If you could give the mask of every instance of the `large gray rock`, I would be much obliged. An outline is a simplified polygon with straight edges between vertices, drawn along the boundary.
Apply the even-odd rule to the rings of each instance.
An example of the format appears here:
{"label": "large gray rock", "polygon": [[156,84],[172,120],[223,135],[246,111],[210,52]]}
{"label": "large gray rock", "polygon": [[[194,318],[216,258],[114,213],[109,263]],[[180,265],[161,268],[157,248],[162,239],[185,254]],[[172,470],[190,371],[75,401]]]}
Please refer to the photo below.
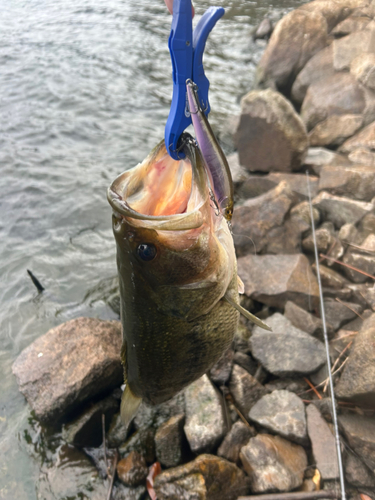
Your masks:
{"label": "large gray rock", "polygon": [[308,147],[308,138],[303,122],[289,101],[281,94],[269,89],[264,91],[257,90],[249,92],[241,101],[241,118],[235,136],[235,140],[239,154],[240,164],[250,171],[260,171],[264,172],[275,171],[289,172],[300,168]]}
{"label": "large gray rock", "polygon": [[311,443],[314,462],[320,473],[323,480],[335,479],[339,477],[338,468],[335,438],[326,422],[317,408],[312,403],[306,408],[307,424],[307,430]]}
{"label": "large gray rock", "polygon": [[196,453],[200,453],[212,450],[218,444],[225,434],[226,430],[221,397],[217,390],[213,387],[206,374],[200,378],[185,389],[186,422],[184,428],[185,434],[189,443],[191,450]]}
{"label": "large gray rock", "polygon": [[256,430],[252,427],[243,423],[242,421],[238,421],[233,424],[231,429],[224,439],[217,452],[218,456],[222,457],[234,463],[238,461],[241,448],[247,444],[250,438],[256,436]]}
{"label": "large gray rock", "polygon": [[318,303],[319,297],[319,292],[316,278],[312,272],[310,265],[306,257],[300,253],[296,255],[266,255],[262,256],[254,255],[247,255],[238,259],[238,273],[244,283],[246,295],[269,306],[283,308],[288,300],[292,300],[299,305],[307,309],[309,308],[313,309]]}
{"label": "large gray rock", "polygon": [[336,71],[340,71],[349,69],[352,61],[358,56],[364,53],[375,52],[375,30],[372,24],[369,24],[366,30],[359,32],[355,32],[345,37],[333,41],[332,45],[333,47],[333,66]]}
{"label": "large gray rock", "polygon": [[248,491],[248,480],[243,472],[234,464],[224,459],[211,455],[205,454],[199,456],[193,461],[183,465],[164,471],[155,478],[154,487],[158,500],[178,500],[182,499],[197,500],[220,500],[224,498],[227,500],[236,500],[238,496],[245,495]]}
{"label": "large gray rock", "polygon": [[327,23],[324,17],[318,12],[308,12],[300,10],[294,10],[289,13],[278,22],[275,28],[265,51],[259,63],[257,70],[257,81],[258,85],[267,86],[275,86],[278,88],[284,88],[291,84],[295,77],[313,55],[323,48],[328,44],[327,27]]}
{"label": "large gray rock", "polygon": [[351,74],[361,83],[367,87],[371,89],[375,90],[375,53],[363,53],[358,56],[351,62],[350,69]]}
{"label": "large gray rock", "polygon": [[250,419],[272,432],[277,434],[289,440],[302,444],[307,444],[307,435],[305,409],[302,400],[295,394],[286,390],[275,390],[270,394],[263,396],[251,409],[249,413]]}
{"label": "large gray rock", "polygon": [[330,115],[324,120],[318,123],[309,133],[309,140],[310,146],[326,146],[335,147],[339,146],[348,138],[355,134],[359,130],[363,123],[363,116],[360,114],[345,114],[341,115]]}
{"label": "large gray rock", "polygon": [[375,408],[375,314],[372,314],[369,318],[365,320],[361,329],[355,338],[348,361],[345,366],[336,389],[337,397],[356,403]]}
{"label": "large gray rock", "polygon": [[358,200],[369,201],[374,197],[375,189],[375,168],[363,165],[354,165],[352,166],[324,166],[321,170],[319,188],[321,190],[325,190],[333,194],[341,196],[347,196]]}
{"label": "large gray rock", "polygon": [[249,443],[241,449],[240,456],[242,464],[245,470],[250,477],[251,483],[251,489],[253,493],[262,493],[270,491],[289,491],[301,486],[303,481],[304,471],[307,465],[307,459],[306,454],[303,448],[297,444],[293,444],[278,436],[273,436],[266,434],[260,434],[255,437],[250,439]]}
{"label": "large gray rock", "polygon": [[324,345],[320,341],[295,327],[283,316],[280,313],[276,313],[267,319],[267,323],[273,330],[273,332],[266,332],[256,326],[250,339],[250,343],[253,356],[262,363],[267,370],[275,375],[283,377],[291,375],[312,373],[317,370],[325,363],[326,357]]}
{"label": "large gray rock", "polygon": [[268,392],[257,380],[244,369],[237,365],[234,365],[229,383],[229,390],[234,400],[235,404],[245,418],[247,418],[250,409],[258,400]]}
{"label": "large gray rock", "polygon": [[61,418],[76,408],[83,402],[105,391],[121,385],[123,376],[120,355],[122,341],[121,336],[121,324],[117,321],[103,321],[92,318],[80,318],[66,322],[52,329],[34,341],[30,346],[23,350],[14,363],[12,369],[20,388],[38,419],[45,421],[52,421]]}
{"label": "large gray rock", "polygon": [[238,255],[245,255],[250,252],[259,253],[266,252],[268,247],[272,242],[273,234],[277,228],[283,225],[284,219],[292,204],[293,194],[285,181],[282,181],[277,187],[258,197],[249,199],[236,209],[233,216],[232,223],[235,247]]}
{"label": "large gray rock", "polygon": [[342,429],[350,447],[357,453],[370,469],[375,474],[375,418],[363,416],[356,414],[346,414],[339,417],[339,423]]}
{"label": "large gray rock", "polygon": [[349,198],[335,196],[323,190],[319,195],[312,200],[312,205],[320,211],[323,215],[324,219],[332,222],[338,228],[347,223],[355,224],[368,213],[372,212],[374,209],[374,204],[353,200]]}
{"label": "large gray rock", "polygon": [[370,151],[375,150],[375,122],[371,123],[355,135],[349,139],[340,147],[340,151],[344,153],[350,153],[362,148]]}
{"label": "large gray rock", "polygon": [[348,115],[346,114],[356,115],[361,114],[366,108],[366,104],[364,91],[353,76],[349,73],[338,73],[320,80],[311,84],[308,89],[301,110],[301,117],[308,130],[313,129],[318,123],[323,121],[333,115]]}
{"label": "large gray rock", "polygon": [[155,441],[156,455],[159,462],[166,468],[176,466],[180,464],[182,460],[183,430],[183,428],[185,417],[184,413],[172,417],[166,422],[159,427],[155,435]]}

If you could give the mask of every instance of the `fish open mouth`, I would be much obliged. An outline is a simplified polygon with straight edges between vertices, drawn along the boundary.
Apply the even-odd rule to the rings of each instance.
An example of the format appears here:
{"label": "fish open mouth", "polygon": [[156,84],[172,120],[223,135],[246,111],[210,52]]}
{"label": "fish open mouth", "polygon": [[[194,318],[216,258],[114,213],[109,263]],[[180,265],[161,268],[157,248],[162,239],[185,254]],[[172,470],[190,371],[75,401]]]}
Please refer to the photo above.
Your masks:
{"label": "fish open mouth", "polygon": [[128,222],[136,226],[140,225],[156,229],[173,230],[193,229],[201,226],[203,222],[201,210],[206,201],[209,194],[207,177],[199,151],[192,141],[186,139],[184,148],[185,158],[178,161],[171,158],[167,152],[163,140],[142,163],[120,175],[113,183],[108,191],[108,200],[115,212],[127,218]]}

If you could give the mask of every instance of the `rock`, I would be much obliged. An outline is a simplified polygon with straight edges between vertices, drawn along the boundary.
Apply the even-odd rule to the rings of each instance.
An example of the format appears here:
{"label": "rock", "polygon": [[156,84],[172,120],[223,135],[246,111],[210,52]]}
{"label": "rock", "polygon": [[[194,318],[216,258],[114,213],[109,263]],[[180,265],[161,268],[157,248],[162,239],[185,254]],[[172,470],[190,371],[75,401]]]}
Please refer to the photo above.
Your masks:
{"label": "rock", "polygon": [[352,61],[358,56],[364,53],[371,52],[375,52],[375,30],[370,28],[360,32],[356,32],[344,37],[333,41],[332,45],[333,47],[333,66],[336,71],[341,71],[349,69]]}
{"label": "rock", "polygon": [[308,140],[306,131],[302,121],[290,102],[281,94],[269,89],[251,91],[241,99],[241,118],[235,136],[235,140],[238,150],[240,164],[250,171],[259,171],[263,172],[276,171],[286,172],[300,169],[302,163],[308,147]]}
{"label": "rock", "polygon": [[20,391],[23,393],[37,418],[43,421],[55,421],[68,414],[85,401],[97,395],[120,385],[123,378],[120,355],[122,341],[121,336],[121,324],[117,321],[103,321],[92,318],[78,318],[59,325],[37,339],[32,344],[22,351],[14,363],[12,369],[18,383]]}
{"label": "rock", "polygon": [[283,224],[285,216],[291,207],[293,196],[286,182],[281,182],[277,187],[258,197],[247,200],[235,210],[232,223],[235,247],[238,255],[244,255],[253,251],[255,246],[255,253],[266,251],[272,237],[272,231]]}
{"label": "rock", "polygon": [[372,152],[365,148],[358,148],[349,153],[348,158],[352,163],[363,164],[367,166],[371,166],[374,167],[375,165],[375,153]]}
{"label": "rock", "polygon": [[370,469],[375,474],[375,418],[363,416],[356,414],[346,414],[339,417],[339,423],[347,440],[349,445]]}
{"label": "rock", "polygon": [[191,449],[195,454],[214,449],[223,437],[226,431],[221,398],[219,393],[212,385],[207,376],[203,376],[191,384],[186,388],[184,393],[185,397],[186,419],[184,430]]}
{"label": "rock", "polygon": [[254,34],[253,37],[254,40],[259,39],[267,39],[271,36],[273,29],[272,23],[270,19],[268,18],[264,18],[256,29]]}
{"label": "rock", "polygon": [[375,53],[363,53],[358,56],[352,60],[350,67],[350,71],[353,76],[360,82],[367,87],[371,89],[375,90]]}
{"label": "rock", "polygon": [[335,479],[339,477],[335,438],[326,422],[317,408],[313,404],[309,404],[306,409],[308,435],[311,441],[314,463],[318,469],[323,480]]}
{"label": "rock", "polygon": [[[334,239],[332,235],[331,231],[325,228],[320,228],[315,231],[316,237],[316,241],[318,252],[326,252],[331,246]],[[314,242],[313,235],[311,234],[302,241],[302,247],[306,252],[314,253]]]}
{"label": "rock", "polygon": [[364,92],[354,77],[349,73],[337,73],[313,83],[309,86],[301,109],[301,117],[308,131],[310,131],[319,123],[334,115],[359,115],[366,109],[366,105]]}
{"label": "rock", "polygon": [[328,146],[335,147],[339,146],[348,138],[355,134],[359,130],[363,123],[363,117],[359,114],[344,114],[342,115],[334,115],[328,116],[325,120],[318,123],[309,133],[309,138],[310,146]]}
{"label": "rock", "polygon": [[117,473],[119,478],[125,485],[132,486],[137,486],[145,482],[146,478],[148,474],[148,469],[144,457],[135,451],[132,451],[127,457],[120,460],[117,465]]}
{"label": "rock", "polygon": [[119,401],[111,396],[98,402],[99,403],[89,405],[76,419],[63,427],[62,436],[63,440],[72,445],[79,447],[100,446],[103,440],[102,433],[102,415],[105,414],[106,429],[108,429],[111,419],[116,412],[119,411]]}
{"label": "rock", "polygon": [[[321,264],[319,265],[321,280],[323,287],[334,289],[341,289],[349,284],[349,282],[337,272]],[[312,269],[316,275],[316,266],[317,265],[313,264]]]}
{"label": "rock", "polygon": [[369,17],[361,16],[350,16],[344,20],[339,23],[331,32],[331,34],[338,38],[345,36],[357,31],[363,31],[367,27],[371,20]]}
{"label": "rock", "polygon": [[360,0],[338,0],[340,1],[332,0],[316,0],[307,3],[300,6],[299,9],[317,12],[321,13],[327,21],[328,31],[329,32],[340,22],[350,15],[355,8],[362,7],[370,2],[366,1]]}
{"label": "rock", "polygon": [[353,200],[348,198],[335,196],[325,191],[321,191],[318,196],[312,200],[313,206],[319,210],[319,212],[323,214],[323,218],[334,223],[337,228],[339,228],[346,223],[350,223],[355,224],[369,212],[373,211],[374,207],[371,203]]}
{"label": "rock", "polygon": [[304,471],[307,465],[307,458],[304,450],[300,445],[293,444],[278,436],[273,436],[266,434],[260,434],[255,437],[251,438],[248,444],[241,449],[240,455],[241,461],[245,470],[250,477],[251,483],[251,489],[253,493],[262,493],[270,491],[289,491],[301,486],[303,481]]}
{"label": "rock", "polygon": [[259,399],[267,393],[267,390],[251,375],[245,370],[238,365],[234,365],[229,383],[229,390],[235,402],[235,404],[245,418],[247,418],[250,409]]}
{"label": "rock", "polygon": [[308,88],[311,84],[334,74],[333,63],[333,56],[332,45],[329,46],[318,52],[310,59],[299,73],[293,84],[291,91],[291,96],[294,101],[299,104],[302,104]]}
{"label": "rock", "polygon": [[224,458],[230,462],[237,463],[239,459],[239,454],[242,447],[247,444],[250,438],[256,436],[256,430],[252,426],[244,424],[242,421],[238,421],[233,424],[231,429],[224,439],[217,452],[217,455]]}
{"label": "rock", "polygon": [[181,414],[183,410],[185,402],[184,393],[180,392],[170,400],[160,404],[152,406],[142,403],[139,408],[133,421],[136,428],[137,429],[148,427],[152,427],[157,428],[173,416]]}
{"label": "rock", "polygon": [[155,441],[156,455],[159,462],[166,468],[174,467],[180,464],[182,460],[183,434],[183,427],[185,419],[185,414],[181,414],[172,417],[166,422],[159,427],[155,435]]}
{"label": "rock", "polygon": [[347,165],[351,163],[346,156],[338,154],[338,153],[324,148],[314,147],[315,148],[310,147],[307,152],[306,157],[304,161],[304,165],[310,169],[311,169],[318,175],[320,175],[320,172],[323,166],[328,165]]}
{"label": "rock", "polygon": [[156,460],[155,447],[154,437],[156,432],[154,428],[146,428],[146,427],[138,430],[130,436],[130,438],[122,444],[119,448],[120,456],[125,457],[134,450],[143,456],[148,464],[152,464]]}
{"label": "rock", "polygon": [[238,189],[238,194],[240,199],[245,199],[258,197],[271,190],[275,188],[279,183],[274,181],[269,178],[269,175],[259,174],[249,174],[246,180]]}
{"label": "rock", "polygon": [[333,194],[347,196],[358,200],[371,201],[375,192],[375,170],[371,167],[363,165],[354,165],[345,167],[329,166],[323,167],[321,171],[319,187],[320,190],[325,190]]}
{"label": "rock", "polygon": [[[299,329],[304,331],[309,334],[319,338],[323,340],[323,327],[322,320],[316,317],[311,314],[290,301],[288,301],[285,306],[285,310],[284,315],[293,325]],[[331,325],[327,324],[327,330],[329,337],[333,337],[334,331]]]}
{"label": "rock", "polygon": [[341,326],[346,323],[350,320],[358,316],[362,312],[363,308],[361,305],[353,303],[339,302],[330,298],[326,298],[328,299],[324,299],[324,305],[326,320],[336,330]]}
{"label": "rock", "polygon": [[286,318],[279,313],[275,313],[273,316],[267,319],[267,323],[273,330],[273,332],[266,332],[258,327],[254,328],[250,343],[253,356],[270,372],[281,377],[300,374],[307,374],[315,371],[321,367],[325,362],[326,357],[324,345],[318,340],[293,326]]}
{"label": "rock", "polygon": [[372,314],[369,318],[365,320],[361,329],[355,338],[348,361],[344,368],[337,387],[337,397],[356,403],[375,408],[375,366],[374,362],[375,356],[375,314]]}
{"label": "rock", "polygon": [[284,390],[276,390],[264,396],[251,408],[249,415],[250,419],[254,421],[266,429],[298,444],[307,444],[306,420],[304,404],[298,396],[291,392]]}
{"label": "rock", "polygon": [[300,378],[294,378],[290,377],[288,378],[279,378],[272,380],[265,385],[266,389],[271,392],[276,391],[280,391],[284,390],[298,395],[307,390],[309,387],[305,380]]}
{"label": "rock", "polygon": [[253,376],[254,376],[256,372],[258,367],[258,363],[250,356],[242,352],[236,352],[233,359],[234,363],[238,365],[244,369]]}
{"label": "rock", "polygon": [[224,459],[211,455],[205,454],[199,456],[193,461],[183,465],[164,471],[155,478],[154,487],[158,500],[219,500],[224,498],[227,500],[236,500],[238,496],[248,493],[248,481],[244,473],[234,464]]}
{"label": "rock", "polygon": [[344,243],[354,243],[359,240],[358,239],[358,232],[355,226],[355,225],[348,223],[349,224],[344,224],[340,229],[338,236],[339,240],[343,242]]}
{"label": "rock", "polygon": [[238,259],[238,273],[244,283],[246,295],[269,306],[283,308],[289,299],[301,306],[307,308],[314,308],[318,303],[319,293],[317,281],[311,270],[308,260],[303,254],[296,255],[247,255]]}
{"label": "rock", "polygon": [[[290,213],[290,222],[298,228],[301,233],[305,232],[311,228],[310,208],[309,203],[305,201],[293,207]],[[313,214],[314,224],[317,225],[320,219],[320,214],[318,210],[313,207]]]}
{"label": "rock", "polygon": [[[270,172],[267,177],[271,181],[275,182],[277,184],[284,181],[287,183],[293,194],[295,199],[299,201],[303,201],[308,199],[308,192],[306,178],[305,174]],[[313,198],[318,192],[319,178],[315,176],[309,176],[311,194]]]}
{"label": "rock", "polygon": [[234,352],[232,348],[229,348],[212,368],[210,369],[209,374],[211,381],[220,386],[226,384],[230,376],[232,368],[233,362]]}
{"label": "rock", "polygon": [[328,44],[327,25],[325,18],[319,13],[302,11],[303,10],[293,10],[281,19],[276,25],[266,49],[259,63],[257,70],[257,85],[268,86],[276,85],[277,88],[284,88],[289,86],[299,72],[313,55],[323,48]]}
{"label": "rock", "polygon": [[346,141],[344,143],[340,148],[340,151],[344,153],[350,153],[361,148],[363,148],[370,151],[375,149],[375,121],[368,125],[355,135]]}
{"label": "rock", "polygon": [[[375,274],[375,261],[373,255],[375,248],[375,234],[370,234],[361,245],[354,248],[349,248],[346,253],[343,260],[345,263],[358,269],[368,274],[373,275]],[[348,268],[344,268],[345,275],[355,283],[361,283],[368,280],[368,276],[352,269]]]}
{"label": "rock", "polygon": [[232,177],[233,184],[237,187],[239,185],[248,179],[249,175],[247,171],[240,165],[239,160],[238,153],[234,153],[232,154],[227,156],[228,165],[229,165]]}
{"label": "rock", "polygon": [[374,311],[375,311],[375,290],[373,286],[371,285],[365,284],[361,284],[363,285],[355,285],[351,287],[352,291],[355,293],[360,295],[364,300],[366,304],[365,305],[369,307]]}
{"label": "rock", "polygon": [[366,487],[371,488],[375,488],[375,478],[366,465],[354,454],[348,451],[347,452],[344,465],[345,465],[345,477],[348,483],[355,487],[360,488]]}

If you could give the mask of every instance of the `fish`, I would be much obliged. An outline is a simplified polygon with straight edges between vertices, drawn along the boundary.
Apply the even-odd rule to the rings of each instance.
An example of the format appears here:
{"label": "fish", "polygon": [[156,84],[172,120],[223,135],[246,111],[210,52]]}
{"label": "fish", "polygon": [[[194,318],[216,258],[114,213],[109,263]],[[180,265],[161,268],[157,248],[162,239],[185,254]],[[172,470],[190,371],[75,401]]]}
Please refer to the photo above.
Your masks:
{"label": "fish", "polygon": [[230,222],[233,216],[234,198],[234,192],[231,172],[226,157],[219,144],[214,134],[200,103],[198,93],[198,86],[189,78],[186,82],[188,102],[193,126],[200,151],[201,151],[216,201],[219,210],[227,221]]}
{"label": "fish", "polygon": [[142,163],[118,176],[108,190],[107,197],[113,210],[112,223],[117,249],[117,263],[120,287],[120,307],[123,335],[121,354],[125,385],[121,405],[121,417],[125,426],[129,425],[141,402],[153,405],[165,402],[208,371],[229,347],[237,328],[240,313],[251,314],[240,306],[236,256],[232,236],[224,218],[217,215],[210,202],[208,179],[199,149],[189,134],[184,133],[182,143],[183,159],[176,161],[169,156],[163,140],[158,144]]}

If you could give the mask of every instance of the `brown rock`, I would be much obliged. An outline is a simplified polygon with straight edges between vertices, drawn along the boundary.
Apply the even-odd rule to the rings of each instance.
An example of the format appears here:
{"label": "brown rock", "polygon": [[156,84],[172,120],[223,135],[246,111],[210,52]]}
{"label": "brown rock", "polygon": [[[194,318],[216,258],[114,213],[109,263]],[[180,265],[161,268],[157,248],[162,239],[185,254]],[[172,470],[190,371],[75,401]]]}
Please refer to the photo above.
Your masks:
{"label": "brown rock", "polygon": [[252,493],[262,493],[270,491],[289,491],[301,486],[303,481],[304,471],[307,465],[307,459],[305,451],[300,445],[294,444],[278,436],[273,436],[266,434],[259,434],[257,437],[251,438],[248,444],[241,449],[240,455],[241,461],[246,472],[250,476]]}
{"label": "brown rock", "polygon": [[246,426],[242,421],[238,421],[233,424],[231,429],[224,439],[217,452],[218,456],[222,457],[236,464],[239,459],[239,455],[241,448],[247,444],[250,438],[256,436],[256,431],[253,427],[248,424]]}
{"label": "brown rock", "polygon": [[235,138],[239,156],[240,164],[250,171],[259,171],[263,172],[274,171],[281,171],[285,172],[297,170],[300,168],[308,147],[308,141],[306,131],[302,121],[289,101],[281,94],[269,89],[251,91],[241,99],[241,115]]}
{"label": "brown rock", "polygon": [[355,15],[347,18],[339,23],[331,32],[335,37],[342,37],[350,34],[354,32],[363,30],[367,27],[371,20],[369,17],[361,16],[355,16]]}
{"label": "brown rock", "polygon": [[363,165],[354,165],[352,166],[326,166],[321,169],[320,177],[319,190],[325,190],[333,194],[346,196],[365,201],[370,201],[374,197],[375,189],[375,169],[371,167]]}
{"label": "brown rock", "polygon": [[[220,500],[224,498],[227,500],[236,500],[238,496],[248,493],[248,482],[244,473],[234,464],[224,459],[211,455],[205,454],[199,456],[193,461],[183,465],[164,471],[155,478],[154,487],[159,500],[179,500],[187,498],[193,500]],[[199,490],[199,495],[193,496],[187,496],[195,492],[198,484],[200,485]],[[172,495],[173,489],[171,485],[179,486]],[[195,480],[187,481],[194,475]]]}
{"label": "brown rock", "polygon": [[357,132],[362,125],[363,121],[362,115],[357,115],[348,114],[344,115],[332,115],[323,121],[318,123],[311,131],[309,135],[310,146],[331,146],[335,147],[339,146],[348,138]]}
{"label": "brown rock", "polygon": [[369,151],[375,150],[375,121],[370,124],[359,132],[354,136],[349,139],[340,147],[340,151],[344,153],[350,153],[361,148],[366,149]]}
{"label": "brown rock", "polygon": [[125,484],[129,486],[136,486],[141,484],[145,481],[148,474],[148,469],[144,457],[135,451],[132,451],[127,457],[119,461],[117,465],[117,471],[119,479]]}
{"label": "brown rock", "polygon": [[375,418],[363,416],[356,414],[346,414],[339,417],[339,424],[342,429],[350,447],[357,453],[370,469],[375,474]]}
{"label": "brown rock", "polygon": [[[277,184],[284,181],[287,183],[293,194],[298,201],[303,201],[308,199],[308,191],[306,179],[306,175],[305,174],[270,172],[266,177]],[[319,178],[315,176],[310,175],[309,177],[311,194],[313,198],[318,192]]]}
{"label": "brown rock", "polygon": [[44,421],[50,421],[61,418],[76,408],[83,402],[106,390],[116,387],[122,383],[122,370],[120,358],[121,342],[121,324],[117,321],[103,321],[92,318],[79,318],[62,324],[52,329],[34,341],[30,346],[23,350],[14,363],[12,369],[20,388],[37,417]]}
{"label": "brown rock", "polygon": [[245,418],[248,418],[249,409],[263,396],[268,392],[256,379],[245,370],[238,365],[234,365],[229,383],[229,390],[234,399],[235,403],[237,407]]}
{"label": "brown rock", "polygon": [[[317,248],[319,252],[326,252],[332,244],[334,240],[334,238],[331,233],[327,228],[320,228],[315,231],[316,236],[316,240]],[[314,241],[312,234],[311,234],[302,241],[302,247],[305,251],[313,253],[315,248]]]}
{"label": "brown rock", "polygon": [[313,274],[307,258],[301,254],[297,255],[266,255],[262,256],[254,255],[247,255],[238,259],[238,272],[244,282],[246,295],[258,301],[273,307],[283,308],[289,299],[307,309],[310,307],[314,308],[318,302],[319,294],[317,280]]}
{"label": "brown rock", "polygon": [[332,30],[334,26],[347,17],[357,8],[369,4],[368,0],[320,0],[315,0],[301,6],[299,9],[317,12],[321,13],[326,19],[328,27],[328,33]]}
{"label": "brown rock", "polygon": [[373,211],[374,207],[372,204],[360,201],[356,201],[349,198],[335,196],[322,190],[319,195],[312,200],[313,206],[319,210],[319,212],[323,214],[324,219],[330,221],[335,224],[336,227],[339,228],[346,223],[350,223],[355,224],[368,213]]}
{"label": "brown rock", "polygon": [[179,465],[182,460],[183,428],[185,417],[183,413],[172,417],[166,422],[159,427],[155,435],[155,441],[156,455],[159,462],[165,467],[173,467]]}
{"label": "brown rock", "polygon": [[311,404],[306,407],[307,425],[308,434],[311,441],[314,460],[314,463],[318,469],[323,480],[335,479],[339,477],[338,468],[335,438],[326,422],[319,411],[314,405]]}
{"label": "brown rock", "polygon": [[364,92],[354,77],[349,73],[337,73],[329,77],[320,80],[310,85],[307,91],[301,110],[301,117],[308,130],[312,129],[319,123],[334,115],[360,114],[366,109],[366,105]]}
{"label": "brown rock", "polygon": [[364,85],[371,89],[375,90],[375,53],[365,53],[361,54],[352,60],[350,67],[350,71],[353,76]]}
{"label": "brown rock", "polygon": [[375,365],[374,361],[375,357],[375,314],[372,314],[363,324],[361,329],[355,338],[348,361],[345,366],[337,386],[337,397],[356,403],[375,408]]}
{"label": "brown rock", "polygon": [[352,61],[358,56],[364,53],[371,52],[375,52],[375,30],[370,28],[360,32],[355,32],[349,35],[334,41],[332,45],[333,47],[333,66],[336,71],[340,71],[349,69]]}
{"label": "brown rock", "polygon": [[304,161],[304,165],[308,167],[314,171],[319,176],[322,168],[326,165],[347,165],[351,163],[346,156],[330,150],[323,148],[317,147],[309,148],[306,157]]}
{"label": "brown rock", "polygon": [[[305,232],[311,228],[310,208],[309,203],[305,201],[293,207],[290,213],[290,219],[291,223],[295,225],[301,233]],[[320,214],[318,210],[313,207],[313,216],[314,224],[317,225],[320,219]]]}
{"label": "brown rock", "polygon": [[[349,284],[349,282],[337,272],[321,264],[320,263],[319,269],[320,267],[320,272],[321,280],[323,287],[334,289],[341,289],[345,286]],[[316,265],[313,263],[312,268],[316,275]]]}
{"label": "brown rock", "polygon": [[363,164],[369,166],[375,167],[375,153],[372,152],[365,148],[357,148],[359,149],[354,149],[350,154],[349,152],[348,158],[352,163],[356,163]]}

